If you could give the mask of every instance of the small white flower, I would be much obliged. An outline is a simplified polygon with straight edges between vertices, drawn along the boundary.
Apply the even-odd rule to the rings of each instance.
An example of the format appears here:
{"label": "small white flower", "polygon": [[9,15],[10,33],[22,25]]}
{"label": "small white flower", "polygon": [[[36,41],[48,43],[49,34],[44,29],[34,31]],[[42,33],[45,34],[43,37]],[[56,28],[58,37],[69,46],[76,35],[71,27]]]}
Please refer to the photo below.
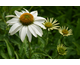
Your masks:
{"label": "small white flower", "polygon": [[42,24],[46,19],[42,17],[38,16],[37,17],[38,13],[37,11],[33,11],[29,13],[29,11],[25,9],[24,8],[25,11],[22,10],[22,12],[19,12],[15,10],[16,17],[15,15],[9,15],[5,17],[15,17],[7,21],[8,25],[12,25],[12,26],[9,31],[10,34],[12,35],[19,31],[19,34],[22,42],[24,41],[26,34],[30,43],[31,42],[32,36],[32,35],[36,37],[38,36],[36,35],[42,36],[43,34],[43,33],[40,27],[43,27],[41,28],[45,29],[45,26]]}
{"label": "small white flower", "polygon": [[64,28],[62,25],[62,29],[60,26],[59,31],[59,33],[63,35],[63,36],[67,36],[72,35],[72,30],[70,30],[72,29],[68,30],[68,26],[66,29],[64,25]]}
{"label": "small white flower", "polygon": [[[45,27],[48,28],[48,30],[58,29],[59,26],[57,26],[59,23],[56,23],[57,21],[56,19],[53,21],[53,18],[50,18],[50,21],[48,17],[47,20],[43,23]],[[52,21],[53,21],[53,22]]]}

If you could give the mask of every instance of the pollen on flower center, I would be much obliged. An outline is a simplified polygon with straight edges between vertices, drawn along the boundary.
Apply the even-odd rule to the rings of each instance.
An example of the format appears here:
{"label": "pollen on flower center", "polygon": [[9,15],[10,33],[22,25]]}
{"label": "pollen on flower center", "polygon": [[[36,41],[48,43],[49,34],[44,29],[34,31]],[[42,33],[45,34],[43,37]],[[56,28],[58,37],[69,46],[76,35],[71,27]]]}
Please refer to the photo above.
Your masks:
{"label": "pollen on flower center", "polygon": [[68,34],[68,31],[64,29],[63,31],[62,29],[62,33],[65,35]]}
{"label": "pollen on flower center", "polygon": [[24,25],[28,25],[34,22],[34,18],[32,14],[28,13],[25,13],[21,15],[20,18],[20,22]]}
{"label": "pollen on flower center", "polygon": [[48,28],[52,27],[52,23],[48,22],[47,23],[46,21],[45,26]]}

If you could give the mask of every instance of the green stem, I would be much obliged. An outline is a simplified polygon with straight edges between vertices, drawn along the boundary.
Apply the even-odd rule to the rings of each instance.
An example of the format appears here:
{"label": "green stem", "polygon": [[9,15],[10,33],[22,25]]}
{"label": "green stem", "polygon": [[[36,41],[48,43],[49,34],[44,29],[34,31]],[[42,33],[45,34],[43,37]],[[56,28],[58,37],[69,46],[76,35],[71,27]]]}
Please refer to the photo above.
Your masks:
{"label": "green stem", "polygon": [[63,36],[61,36],[60,39],[61,39],[61,43],[63,43],[63,45],[65,41],[65,37]]}
{"label": "green stem", "polygon": [[29,45],[29,59],[31,59],[31,43],[29,42],[28,41]]}
{"label": "green stem", "polygon": [[47,30],[47,34],[46,45],[48,44],[48,27]]}
{"label": "green stem", "polygon": [[[46,48],[46,47],[48,43],[48,27],[47,30],[47,34],[46,41],[44,49],[45,52]],[[44,57],[43,56],[43,58],[44,58]]]}
{"label": "green stem", "polygon": [[45,49],[48,43],[48,27],[47,30],[47,34],[46,41],[44,49],[45,52]]}
{"label": "green stem", "polygon": [[66,41],[64,36],[63,39],[63,44],[66,45]]}
{"label": "green stem", "polygon": [[32,5],[29,10],[30,12],[33,7]]}

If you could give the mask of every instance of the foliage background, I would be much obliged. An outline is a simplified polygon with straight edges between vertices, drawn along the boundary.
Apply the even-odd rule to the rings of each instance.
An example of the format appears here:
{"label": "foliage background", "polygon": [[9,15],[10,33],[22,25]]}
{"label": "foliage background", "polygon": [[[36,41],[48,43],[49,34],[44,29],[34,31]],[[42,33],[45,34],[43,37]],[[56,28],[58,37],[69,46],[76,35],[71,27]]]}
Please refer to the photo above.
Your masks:
{"label": "foliage background", "polygon": [[60,43],[62,42],[58,40],[62,39],[61,38],[61,36],[57,30],[55,30],[49,31],[49,40],[47,45],[45,46],[46,41],[46,37],[47,33],[46,30],[43,30],[43,37],[39,37],[38,35],[38,38],[33,37],[32,39],[31,46],[32,54],[31,58],[34,59],[52,59],[50,58],[55,59],[79,59],[80,57],[80,7],[78,6],[0,6],[0,59],[27,59],[29,58],[29,54],[28,43],[25,43],[26,42],[28,41],[26,39],[24,43],[23,43],[21,41],[17,32],[16,34],[12,36],[7,32],[9,32],[10,26],[7,26],[6,21],[7,23],[7,20],[11,19],[9,18],[4,17],[7,15],[11,15],[14,14],[15,16],[14,11],[16,10],[20,11],[24,8],[25,8],[30,11],[38,10],[36,11],[38,11],[38,15],[46,18],[49,17],[49,18],[52,17],[55,19],[57,19],[60,24],[60,26],[67,26],[71,29],[73,30],[73,35],[71,36],[66,37],[65,40],[65,46],[68,47],[68,51],[66,55],[63,56],[58,54],[57,50],[57,46],[59,42]]}

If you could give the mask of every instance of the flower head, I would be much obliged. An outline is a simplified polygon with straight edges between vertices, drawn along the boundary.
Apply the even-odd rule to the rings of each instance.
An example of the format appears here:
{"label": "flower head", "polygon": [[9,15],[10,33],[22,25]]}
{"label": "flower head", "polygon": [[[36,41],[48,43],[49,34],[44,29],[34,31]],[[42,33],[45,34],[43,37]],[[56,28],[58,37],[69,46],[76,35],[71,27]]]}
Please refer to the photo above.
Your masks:
{"label": "flower head", "polygon": [[[42,24],[46,20],[45,18],[36,15],[38,15],[38,12],[37,11],[33,11],[29,13],[29,11],[25,9],[24,9],[24,11],[23,10],[21,12],[19,12],[15,10],[16,17],[15,15],[9,15],[5,17],[14,17],[13,18],[7,21],[8,25],[12,25],[12,27],[10,28],[9,32],[12,35],[19,31],[19,34],[22,42],[24,41],[25,37],[27,34],[29,42],[31,42],[31,39],[32,39],[32,34],[33,36],[37,37],[37,35],[42,36],[43,34],[42,30],[40,29],[42,28],[45,29],[45,26]],[[40,28],[40,27],[42,27]]]}
{"label": "flower head", "polygon": [[[58,29],[59,26],[57,26],[59,23],[56,23],[57,21],[56,19],[53,21],[53,18],[50,18],[50,21],[48,17],[47,20],[43,23],[45,27],[48,28],[48,30]],[[53,22],[52,21],[53,21]]]}
{"label": "flower head", "polygon": [[62,25],[62,29],[60,26],[59,31],[59,33],[63,35],[63,36],[67,36],[72,35],[72,30],[70,30],[72,29],[68,30],[68,26],[66,29],[64,25],[64,28]]}
{"label": "flower head", "polygon": [[66,52],[67,48],[64,46],[62,45],[64,44],[60,44],[58,45],[57,46],[57,50],[60,55],[66,55],[67,51]]}

